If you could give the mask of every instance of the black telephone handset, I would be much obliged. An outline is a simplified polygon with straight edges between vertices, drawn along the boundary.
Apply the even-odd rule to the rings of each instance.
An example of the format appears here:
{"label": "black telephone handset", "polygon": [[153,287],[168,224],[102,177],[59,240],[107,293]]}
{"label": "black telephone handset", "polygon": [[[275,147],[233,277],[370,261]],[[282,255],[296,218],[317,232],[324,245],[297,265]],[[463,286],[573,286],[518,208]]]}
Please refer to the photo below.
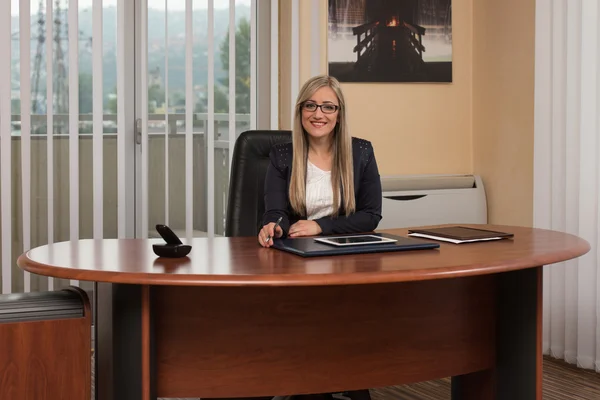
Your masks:
{"label": "black telephone handset", "polygon": [[165,241],[168,244],[182,244],[181,240],[179,238],[169,227],[165,225],[157,224],[156,226],[156,230]]}
{"label": "black telephone handset", "polygon": [[191,250],[191,245],[183,244],[179,238],[168,226],[160,224],[156,224],[156,230],[165,241],[165,244],[153,244],[153,252],[160,257],[175,258],[185,257]]}

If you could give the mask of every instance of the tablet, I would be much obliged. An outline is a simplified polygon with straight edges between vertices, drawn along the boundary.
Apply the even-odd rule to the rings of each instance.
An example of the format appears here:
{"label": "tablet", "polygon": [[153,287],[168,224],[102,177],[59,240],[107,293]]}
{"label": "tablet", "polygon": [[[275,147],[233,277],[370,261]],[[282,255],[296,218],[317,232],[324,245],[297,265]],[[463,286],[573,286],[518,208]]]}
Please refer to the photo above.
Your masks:
{"label": "tablet", "polygon": [[315,238],[314,240],[322,243],[337,246],[344,246],[365,245],[389,243],[393,243],[398,240],[385,237],[374,235],[356,235],[354,236],[326,237],[320,238]]}

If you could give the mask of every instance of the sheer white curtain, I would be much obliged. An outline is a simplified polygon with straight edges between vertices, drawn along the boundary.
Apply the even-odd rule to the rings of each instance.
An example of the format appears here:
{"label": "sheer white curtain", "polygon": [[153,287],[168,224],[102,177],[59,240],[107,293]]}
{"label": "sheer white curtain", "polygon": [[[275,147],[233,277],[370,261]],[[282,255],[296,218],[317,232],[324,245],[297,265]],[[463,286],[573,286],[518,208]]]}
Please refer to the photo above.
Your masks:
{"label": "sheer white curtain", "polygon": [[583,237],[591,244],[591,251],[583,257],[546,269],[544,279],[544,353],[584,368],[600,370],[599,280],[598,239],[600,229],[599,214],[600,168],[599,109],[600,91],[598,75],[600,71],[599,37],[600,11],[597,0],[536,0],[535,88],[534,213],[534,226],[564,231]]}

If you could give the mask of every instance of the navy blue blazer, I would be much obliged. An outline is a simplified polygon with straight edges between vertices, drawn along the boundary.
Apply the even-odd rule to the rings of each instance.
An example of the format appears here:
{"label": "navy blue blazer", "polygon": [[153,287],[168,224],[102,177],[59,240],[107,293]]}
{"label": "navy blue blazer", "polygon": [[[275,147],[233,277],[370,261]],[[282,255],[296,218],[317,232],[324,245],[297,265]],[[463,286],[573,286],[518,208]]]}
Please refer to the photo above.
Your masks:
{"label": "navy blue blazer", "polygon": [[[370,232],[376,229],[381,219],[382,199],[382,190],[380,177],[372,145],[369,141],[352,137],[352,143],[355,199],[356,205],[355,212],[347,216],[342,206],[337,217],[325,217],[314,220],[321,226],[322,235]],[[299,220],[307,219],[305,215],[297,215],[291,207],[288,194],[291,176],[293,153],[292,142],[274,145],[270,152],[270,163],[267,170],[264,191],[265,212],[262,221],[262,226],[272,222],[276,222],[281,215],[282,218],[281,226],[285,238],[291,225]]]}

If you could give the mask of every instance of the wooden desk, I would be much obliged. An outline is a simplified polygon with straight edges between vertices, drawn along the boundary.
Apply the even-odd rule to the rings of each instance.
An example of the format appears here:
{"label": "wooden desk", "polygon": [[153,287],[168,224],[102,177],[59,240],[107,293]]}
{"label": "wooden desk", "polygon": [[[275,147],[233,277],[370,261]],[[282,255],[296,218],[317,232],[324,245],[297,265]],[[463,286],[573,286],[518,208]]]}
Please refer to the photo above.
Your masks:
{"label": "wooden desk", "polygon": [[[505,400],[542,399],[542,266],[577,257],[590,250],[587,242],[577,237],[553,231],[505,226],[483,226],[515,233],[514,240],[457,245],[443,244],[436,250],[341,256],[306,259],[276,250],[260,248],[254,238],[195,238],[189,259],[157,259],[148,240],[85,240],[59,243],[34,249],[20,256],[18,266],[32,273],[56,277],[101,282],[97,287],[98,398],[135,400],[162,397],[231,397],[343,391],[393,385],[452,376],[452,398],[468,400],[500,399]],[[392,230],[393,234],[406,235],[406,230]]]}

